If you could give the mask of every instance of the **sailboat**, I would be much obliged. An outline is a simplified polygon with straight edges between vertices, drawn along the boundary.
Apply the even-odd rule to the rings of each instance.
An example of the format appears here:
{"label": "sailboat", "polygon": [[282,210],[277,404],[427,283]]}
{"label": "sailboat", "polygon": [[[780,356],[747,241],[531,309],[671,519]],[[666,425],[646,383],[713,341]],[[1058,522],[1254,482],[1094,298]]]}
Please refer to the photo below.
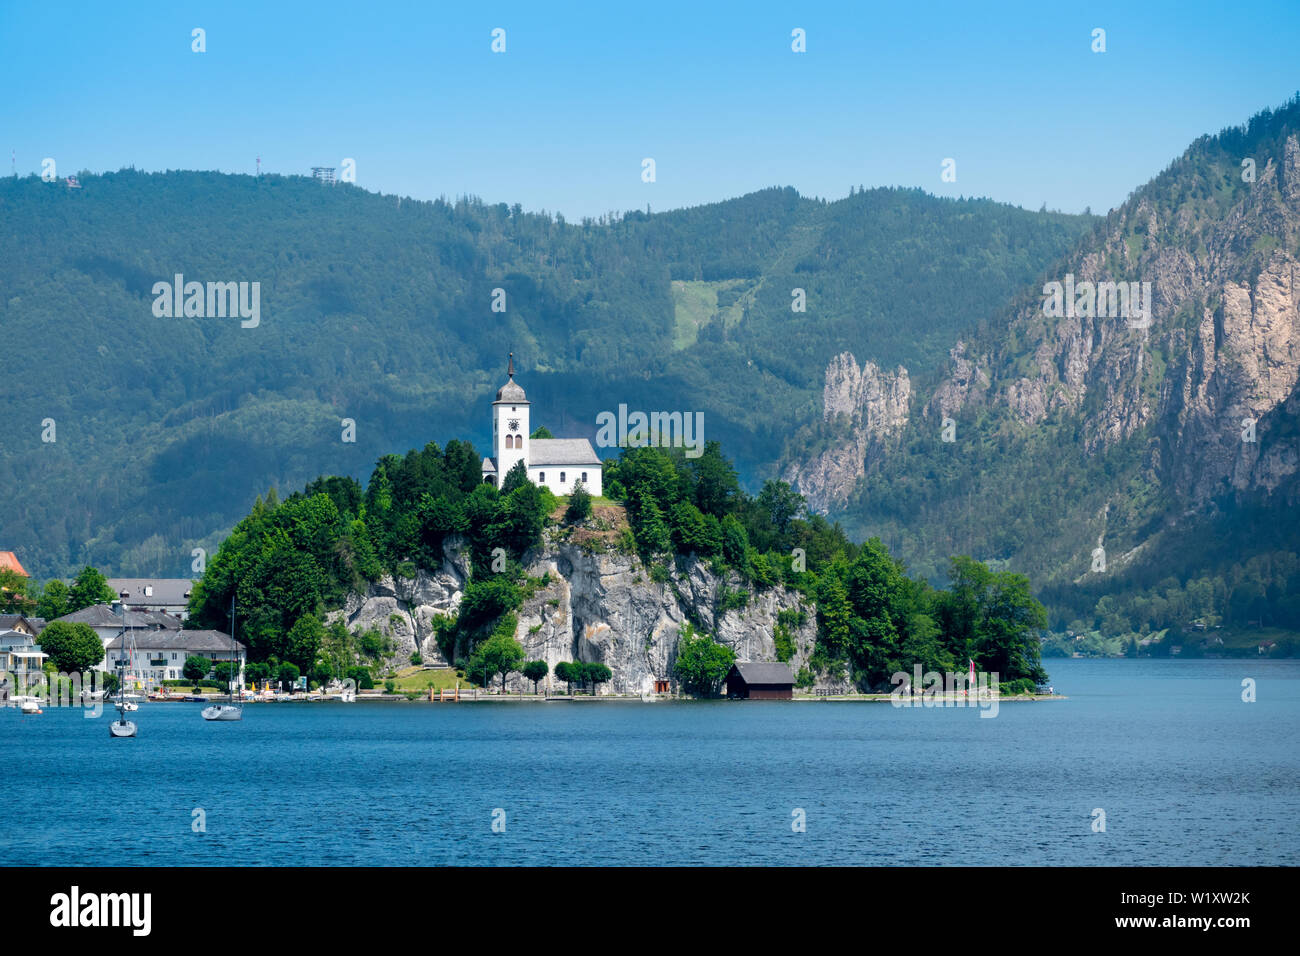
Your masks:
{"label": "sailboat", "polygon": [[118,694],[117,707],[119,714],[119,719],[110,723],[110,736],[117,738],[134,738],[137,734],[137,725],[132,721],[127,720],[125,715],[129,707],[133,706],[126,700],[125,691],[125,672],[128,660],[124,656],[118,658],[116,662],[118,677]]}
{"label": "sailboat", "polygon": [[[230,675],[228,682],[228,702],[215,704],[204,708],[201,713],[204,720],[213,721],[242,721],[242,701],[236,704],[234,694],[235,682],[238,678],[242,700],[243,670],[241,665],[238,675]],[[231,623],[232,653],[231,658],[232,662],[238,659],[235,638],[235,601],[232,595]]]}

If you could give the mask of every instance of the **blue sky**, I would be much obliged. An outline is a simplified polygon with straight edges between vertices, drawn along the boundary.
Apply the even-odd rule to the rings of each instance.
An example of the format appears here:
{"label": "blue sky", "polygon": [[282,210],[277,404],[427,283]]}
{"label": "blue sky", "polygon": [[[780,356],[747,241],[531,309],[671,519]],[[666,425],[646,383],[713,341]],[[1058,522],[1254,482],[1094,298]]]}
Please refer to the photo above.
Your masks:
{"label": "blue sky", "polygon": [[[840,198],[854,185],[916,185],[941,195],[978,195],[1035,208],[1105,211],[1157,172],[1199,135],[1238,123],[1300,90],[1300,2],[1260,2],[1233,9],[1219,3],[670,3],[277,3],[273,2],[40,4],[0,0],[0,172],[39,173],[42,158],[55,157],[60,175],[87,170],[190,168],[252,173],[259,154],[264,172],[299,173],[354,157],[360,187],[422,198],[466,193],[577,217],[633,208],[667,209],[714,201],[773,185],[792,185],[805,195]],[[190,52],[193,27],[206,29],[207,53]],[[806,30],[807,53],[791,52],[791,29]],[[506,29],[506,53],[489,50],[494,27]],[[641,160],[656,160],[657,182],[641,182]],[[1106,29],[1106,53],[1091,52],[1092,30]],[[941,162],[955,159],[957,182],[941,182]]]}

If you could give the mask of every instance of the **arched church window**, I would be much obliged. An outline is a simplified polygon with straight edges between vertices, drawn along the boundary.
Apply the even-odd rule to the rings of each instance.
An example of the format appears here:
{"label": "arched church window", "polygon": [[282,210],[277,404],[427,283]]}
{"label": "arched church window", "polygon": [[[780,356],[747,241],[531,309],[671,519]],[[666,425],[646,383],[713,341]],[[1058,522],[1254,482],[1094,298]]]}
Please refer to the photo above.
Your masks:
{"label": "arched church window", "polygon": [[588,476],[586,472],[582,472],[580,481],[585,485],[588,480]]}
{"label": "arched church window", "polygon": [[560,474],[559,480],[562,485],[566,481],[566,473],[562,471]]}
{"label": "arched church window", "polygon": [[539,472],[539,483],[545,483],[545,472]]}

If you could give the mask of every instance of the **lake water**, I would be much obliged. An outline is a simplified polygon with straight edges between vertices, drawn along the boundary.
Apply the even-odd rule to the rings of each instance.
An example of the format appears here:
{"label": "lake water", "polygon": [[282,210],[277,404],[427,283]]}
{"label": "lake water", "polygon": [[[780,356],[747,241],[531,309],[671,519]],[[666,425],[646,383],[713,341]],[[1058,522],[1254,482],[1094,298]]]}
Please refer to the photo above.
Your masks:
{"label": "lake water", "polygon": [[[107,721],[52,707],[36,718],[0,708],[0,864],[398,864],[910,864],[1237,865],[1300,863],[1300,661],[1048,660],[1053,685],[1068,701],[1005,703],[991,720],[974,708],[896,709],[884,703],[786,702],[454,704],[394,703],[249,705],[241,723],[205,723],[196,704],[142,704],[139,738],[110,740]],[[1243,677],[1257,681],[1257,703],[1241,701]],[[1094,809],[1105,810],[1105,832],[1093,832]],[[202,809],[207,832],[194,833],[195,809]],[[807,831],[794,832],[795,810],[803,810]],[[504,833],[492,832],[497,810],[504,812]]]}

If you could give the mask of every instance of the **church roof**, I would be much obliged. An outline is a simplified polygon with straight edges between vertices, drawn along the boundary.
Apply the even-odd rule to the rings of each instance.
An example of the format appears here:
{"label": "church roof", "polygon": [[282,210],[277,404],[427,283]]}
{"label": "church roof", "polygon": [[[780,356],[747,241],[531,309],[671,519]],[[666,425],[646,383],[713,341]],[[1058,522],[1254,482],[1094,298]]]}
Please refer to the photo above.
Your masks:
{"label": "church roof", "polygon": [[529,404],[526,398],[525,390],[511,379],[497,391],[496,398],[496,403],[523,404]]}
{"label": "church roof", "polygon": [[524,390],[513,379],[514,372],[513,365],[513,353],[510,353],[508,368],[508,381],[497,391],[496,403],[520,404],[528,404]]}
{"label": "church roof", "polygon": [[484,457],[482,463],[482,470],[483,474],[495,473],[497,471],[494,460],[488,457]]}
{"label": "church roof", "polygon": [[529,466],[558,465],[601,465],[601,461],[594,451],[588,439],[531,439],[528,460]]}

